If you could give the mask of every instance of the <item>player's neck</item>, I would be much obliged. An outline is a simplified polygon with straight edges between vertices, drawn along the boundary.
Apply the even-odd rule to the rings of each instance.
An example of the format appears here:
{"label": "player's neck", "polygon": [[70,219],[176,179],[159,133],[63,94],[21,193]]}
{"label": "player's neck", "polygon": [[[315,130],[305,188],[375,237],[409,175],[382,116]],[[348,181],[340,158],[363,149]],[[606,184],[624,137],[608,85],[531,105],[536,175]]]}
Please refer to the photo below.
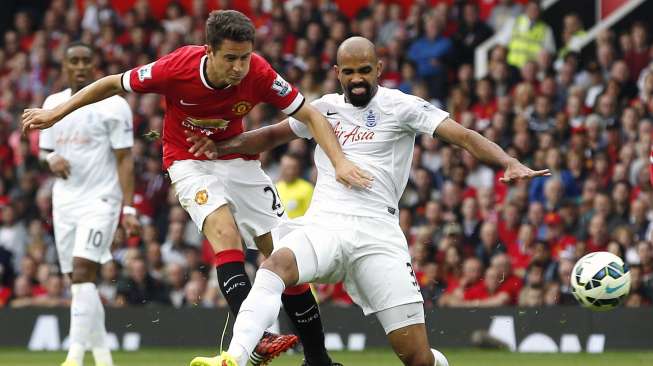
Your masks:
{"label": "player's neck", "polygon": [[223,80],[221,80],[214,75],[208,72],[209,68],[209,63],[211,62],[210,58],[207,58],[207,62],[204,63],[204,67],[202,71],[203,72],[206,79],[208,85],[212,87],[214,89],[220,90],[221,89],[225,89],[231,86],[230,84]]}

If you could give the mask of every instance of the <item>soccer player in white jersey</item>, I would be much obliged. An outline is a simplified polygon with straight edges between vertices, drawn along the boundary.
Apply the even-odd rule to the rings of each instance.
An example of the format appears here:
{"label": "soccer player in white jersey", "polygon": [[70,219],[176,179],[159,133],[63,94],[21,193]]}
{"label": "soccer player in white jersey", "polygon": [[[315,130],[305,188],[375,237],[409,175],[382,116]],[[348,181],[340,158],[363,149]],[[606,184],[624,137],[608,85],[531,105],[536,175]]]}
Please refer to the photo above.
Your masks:
{"label": "soccer player in white jersey", "polygon": [[[57,124],[40,132],[39,144],[42,159],[46,161],[53,174],[57,176],[53,189],[53,215],[55,239],[61,271],[70,276],[72,297],[68,355],[61,366],[82,366],[85,350],[91,348],[97,366],[113,366],[113,361],[106,341],[105,314],[95,283],[99,265],[111,260],[110,246],[122,213],[122,224],[130,234],[138,231],[139,225],[132,203],[134,185],[133,162],[131,151],[133,142],[132,114],[127,102],[119,95],[79,109],[64,118]],[[66,101],[78,90],[91,83],[94,69],[94,53],[91,47],[82,43],[72,43],[66,48],[63,63],[63,71],[67,78],[69,88],[46,98],[43,108],[52,108]]]}
{"label": "soccer player in white jersey", "polygon": [[[419,366],[448,365],[446,358],[429,346],[426,332],[422,297],[412,268],[406,240],[398,224],[398,202],[407,182],[416,133],[428,134],[462,147],[479,160],[504,167],[504,182],[551,174],[547,170],[533,171],[505,153],[499,146],[450,119],[448,114],[419,98],[377,85],[382,66],[377,58],[373,44],[363,37],[353,37],[342,43],[338,51],[335,69],[345,95],[331,94],[314,101],[313,105],[329,119],[347,157],[373,175],[375,179],[370,189],[348,189],[333,183],[333,170],[321,149],[316,147],[315,160],[318,170],[318,179],[310,208],[302,219],[293,220],[274,230],[275,250],[258,271],[252,290],[242,305],[234,326],[234,334],[227,352],[215,357],[197,357],[190,364],[194,366],[244,366],[250,353],[266,327],[273,322],[279,311],[281,294],[285,287],[307,282],[331,282],[344,281],[348,292],[366,315],[375,314],[384,328],[392,347],[405,365]],[[208,143],[200,138],[190,138],[195,144],[191,149],[214,159],[220,154],[236,151],[251,152],[265,150],[299,137],[310,138],[310,133],[292,118],[279,124],[246,133],[218,146]],[[269,306],[255,306],[262,302]]]}

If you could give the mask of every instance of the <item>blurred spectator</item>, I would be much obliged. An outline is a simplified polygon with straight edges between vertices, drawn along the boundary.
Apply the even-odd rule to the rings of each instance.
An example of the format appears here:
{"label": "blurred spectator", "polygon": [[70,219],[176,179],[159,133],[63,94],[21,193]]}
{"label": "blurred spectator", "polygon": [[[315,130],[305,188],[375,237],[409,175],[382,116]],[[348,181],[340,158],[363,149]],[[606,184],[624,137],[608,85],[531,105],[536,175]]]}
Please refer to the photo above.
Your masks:
{"label": "blurred spectator", "polygon": [[429,94],[436,99],[443,100],[445,93],[446,69],[446,59],[450,54],[452,50],[452,43],[450,39],[441,34],[443,24],[438,23],[436,17],[428,16],[423,19],[424,35],[413,43],[408,51],[408,58],[417,64],[417,75],[426,81],[429,88]]}
{"label": "blurred spectator", "polygon": [[514,18],[518,17],[522,13],[523,9],[522,5],[513,0],[499,0],[497,4],[493,7],[489,18],[487,23],[496,31],[500,31],[507,22]]}
{"label": "blurred spectator", "polygon": [[479,19],[478,6],[474,3],[468,2],[463,5],[462,18],[458,30],[454,36],[454,40],[458,53],[456,56],[456,63],[459,64],[467,63],[472,64],[474,61],[474,49],[493,34],[493,30],[484,22]]}
{"label": "blurred spectator", "polygon": [[188,264],[185,251],[190,247],[184,240],[183,236],[184,232],[185,224],[176,221],[170,223],[169,226],[167,238],[160,249],[163,262],[168,263],[176,263],[186,267]]}
{"label": "blurred spectator", "polygon": [[501,43],[508,47],[508,53],[507,62],[511,65],[522,68],[528,61],[535,59],[542,49],[555,53],[555,46],[552,28],[540,19],[541,11],[538,1],[531,0],[527,2],[525,9],[525,13],[505,22],[500,31],[500,35]]}
{"label": "blurred spectator", "polygon": [[422,279],[420,289],[425,302],[424,307],[432,307],[437,305],[439,299],[446,289],[446,283],[442,280],[440,268],[438,264],[431,262],[424,266]]}
{"label": "blurred spectator", "polygon": [[301,157],[294,154],[286,154],[281,158],[280,171],[280,178],[276,185],[277,191],[289,218],[295,218],[304,215],[310,204],[313,192],[313,185],[304,179],[300,177],[301,169]]}
{"label": "blurred spectator", "polygon": [[140,306],[153,304],[155,303],[166,304],[170,303],[166,290],[163,284],[151,277],[147,271],[146,265],[143,259],[139,258],[134,258],[129,261],[128,266],[128,273],[127,277],[119,282],[117,292],[116,304],[120,306],[129,305],[133,305]]}
{"label": "blurred spectator", "polygon": [[570,51],[578,51],[576,44],[586,33],[579,15],[575,13],[571,13],[564,16],[563,20],[562,41],[563,47],[561,47],[558,53],[558,59],[561,60],[565,58]]}
{"label": "blurred spectator", "polygon": [[455,306],[461,303],[465,299],[465,294],[475,287],[483,285],[482,284],[483,264],[477,258],[469,258],[464,261],[462,268],[462,272],[459,278],[453,277],[447,283],[447,288],[444,295],[439,298],[439,306]]}
{"label": "blurred spectator", "polygon": [[166,266],[166,281],[169,286],[168,295],[169,293],[170,302],[173,306],[177,308],[181,307],[184,303],[185,295],[185,290],[184,285],[187,279],[186,272],[182,266],[176,263],[171,263]]}
{"label": "blurred spectator", "polygon": [[15,268],[19,268],[26,249],[28,236],[26,228],[16,215],[16,211],[13,205],[8,204],[0,208],[1,212],[0,239],[0,245],[12,253],[13,259],[13,264]]}
{"label": "blurred spectator", "polygon": [[120,274],[118,264],[112,260],[102,265],[100,272],[100,281],[97,286],[100,297],[102,299],[103,303],[109,306],[115,306],[116,302],[118,287],[118,282],[120,278]]}

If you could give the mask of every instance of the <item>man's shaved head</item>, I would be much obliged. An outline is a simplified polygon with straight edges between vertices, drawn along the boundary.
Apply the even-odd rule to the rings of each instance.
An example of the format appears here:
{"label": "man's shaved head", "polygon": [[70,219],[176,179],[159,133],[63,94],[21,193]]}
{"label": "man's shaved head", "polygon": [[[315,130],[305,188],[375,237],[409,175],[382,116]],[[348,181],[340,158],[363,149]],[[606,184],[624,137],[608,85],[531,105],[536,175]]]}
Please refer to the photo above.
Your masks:
{"label": "man's shaved head", "polygon": [[372,63],[376,63],[378,60],[375,45],[367,39],[363,37],[355,36],[347,39],[340,45],[337,51],[337,64],[340,65],[343,58],[363,58]]}
{"label": "man's shaved head", "polygon": [[367,105],[376,92],[378,87],[378,79],[380,75],[382,66],[378,59],[374,44],[367,39],[362,37],[352,37],[345,40],[339,47],[337,53],[337,64],[335,67],[337,74],[347,101],[353,105],[359,107]]}

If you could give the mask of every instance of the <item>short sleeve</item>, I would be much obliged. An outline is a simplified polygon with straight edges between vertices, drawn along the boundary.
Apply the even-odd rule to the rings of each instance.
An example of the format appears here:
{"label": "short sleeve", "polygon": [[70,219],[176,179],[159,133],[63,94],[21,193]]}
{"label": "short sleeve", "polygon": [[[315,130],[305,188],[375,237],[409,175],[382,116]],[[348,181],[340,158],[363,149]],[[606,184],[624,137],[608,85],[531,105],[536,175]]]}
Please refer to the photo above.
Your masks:
{"label": "short sleeve", "polygon": [[127,102],[122,97],[116,97],[115,101],[113,101],[111,117],[106,120],[106,123],[109,130],[109,136],[111,147],[115,149],[131,148],[133,145],[133,119],[131,111]]}
{"label": "short sleeve", "polygon": [[395,109],[396,115],[402,126],[411,132],[427,134],[432,136],[440,123],[449,117],[449,113],[438,108],[421,98],[414,96],[401,93],[401,97],[396,99]]}
{"label": "short sleeve", "polygon": [[124,90],[128,92],[147,93],[160,93],[165,89],[166,83],[169,77],[167,67],[167,61],[168,55],[154,62],[136,67],[123,73],[121,79],[121,85]]}
{"label": "short sleeve", "polygon": [[307,125],[292,117],[290,117],[289,120],[289,125],[293,132],[299,137],[307,139],[311,139],[313,137],[312,136],[309,129]]}
{"label": "short sleeve", "polygon": [[261,84],[266,87],[261,90],[263,94],[260,99],[264,102],[274,105],[287,115],[292,115],[300,109],[304,102],[304,98],[297,88],[285,80],[265,61],[261,60],[262,64],[259,69],[262,75]]}
{"label": "short sleeve", "polygon": [[[293,117],[289,117],[289,125],[293,132],[299,137],[307,139],[312,139],[313,137],[307,125]],[[313,107],[323,114],[328,110],[328,103],[324,102],[325,97],[323,97],[315,100],[310,103],[312,107]]]}

